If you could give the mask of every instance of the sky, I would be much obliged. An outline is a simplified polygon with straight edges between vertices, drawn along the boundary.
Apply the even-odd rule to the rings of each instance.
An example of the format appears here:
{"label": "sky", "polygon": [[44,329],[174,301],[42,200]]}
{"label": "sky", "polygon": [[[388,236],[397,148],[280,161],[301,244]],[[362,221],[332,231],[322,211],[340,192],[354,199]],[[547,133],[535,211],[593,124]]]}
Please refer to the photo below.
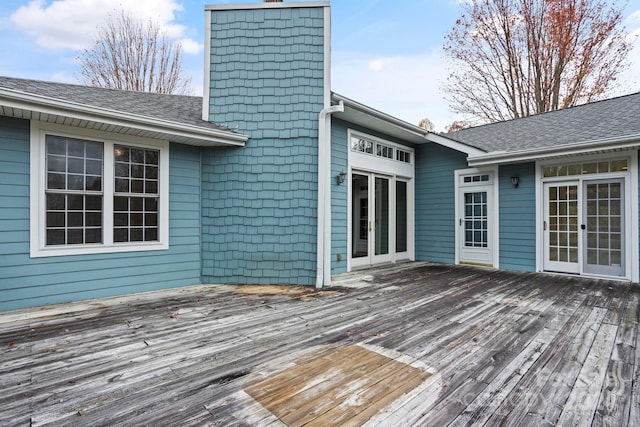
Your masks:
{"label": "sky", "polygon": [[[332,0],[332,90],[359,102],[414,124],[426,117],[434,123],[436,131],[442,131],[455,120],[466,119],[451,112],[440,87],[449,73],[449,66],[442,52],[445,37],[459,15],[461,0]],[[171,39],[181,41],[184,52],[184,68],[192,80],[192,95],[202,95],[203,68],[204,10],[206,4],[247,3],[240,0],[0,0],[0,75],[14,77],[71,83],[79,83],[78,51],[92,46],[97,27],[104,24],[110,15],[122,9],[145,20],[150,18],[160,23]],[[619,86],[612,96],[640,91],[640,37],[630,55],[631,67],[619,78]],[[629,33],[640,35],[640,0],[629,0],[624,12],[624,23]]]}

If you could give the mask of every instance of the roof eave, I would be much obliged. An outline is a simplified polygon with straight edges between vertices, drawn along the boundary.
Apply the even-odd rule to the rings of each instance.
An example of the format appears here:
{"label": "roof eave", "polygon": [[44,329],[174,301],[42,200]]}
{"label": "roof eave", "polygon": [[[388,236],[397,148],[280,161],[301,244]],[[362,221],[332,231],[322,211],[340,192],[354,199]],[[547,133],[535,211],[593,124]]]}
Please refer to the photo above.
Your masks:
{"label": "roof eave", "polygon": [[640,146],[640,134],[626,135],[628,136],[608,138],[585,142],[581,142],[556,146],[525,150],[521,150],[510,152],[493,152],[482,155],[470,156],[468,159],[469,166],[476,167],[518,163],[564,157],[576,155],[585,155],[608,151],[616,151],[632,149]]}
{"label": "roof eave", "polygon": [[[333,92],[332,95],[332,101],[337,102],[343,101],[346,113],[351,110],[376,119],[391,127],[395,131],[405,135],[405,139],[409,142],[417,144],[423,144],[430,142],[438,144],[469,155],[477,155],[486,154],[486,152],[470,146],[439,135],[385,113]],[[334,115],[340,117],[342,113],[338,113]]]}
{"label": "roof eave", "polygon": [[0,105],[11,108],[49,115],[65,117],[72,119],[109,125],[143,132],[147,132],[159,135],[170,141],[174,139],[187,145],[204,146],[218,146],[223,145],[244,146],[249,137],[235,132],[206,128],[168,120],[132,114],[49,97],[4,88],[0,88]]}

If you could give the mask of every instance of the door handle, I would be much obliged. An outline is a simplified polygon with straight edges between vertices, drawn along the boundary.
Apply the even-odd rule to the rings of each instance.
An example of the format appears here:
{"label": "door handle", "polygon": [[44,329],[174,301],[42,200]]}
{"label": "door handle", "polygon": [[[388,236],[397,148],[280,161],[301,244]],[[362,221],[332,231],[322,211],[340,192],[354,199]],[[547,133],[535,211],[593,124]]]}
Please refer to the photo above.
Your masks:
{"label": "door handle", "polygon": [[372,223],[373,222],[369,221],[369,231],[372,231]]}
{"label": "door handle", "polygon": [[581,228],[582,230],[586,230],[586,225],[585,224],[581,224]]}
{"label": "door handle", "polygon": [[546,231],[547,229],[547,222],[545,221],[543,221],[543,230]]}

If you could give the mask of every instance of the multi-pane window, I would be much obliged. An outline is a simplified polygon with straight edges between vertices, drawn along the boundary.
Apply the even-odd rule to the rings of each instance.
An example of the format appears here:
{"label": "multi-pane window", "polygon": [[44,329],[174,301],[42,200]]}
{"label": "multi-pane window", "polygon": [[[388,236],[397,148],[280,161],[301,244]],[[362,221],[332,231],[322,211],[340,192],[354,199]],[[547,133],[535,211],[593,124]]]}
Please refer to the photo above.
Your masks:
{"label": "multi-pane window", "polygon": [[386,145],[378,143],[376,146],[377,147],[376,154],[377,156],[387,158],[393,159],[393,147]]}
{"label": "multi-pane window", "polygon": [[594,162],[570,164],[553,166],[547,166],[543,168],[543,174],[545,178],[550,177],[557,177],[583,175],[597,174],[615,172],[626,172],[628,169],[628,163],[627,159],[622,159],[616,160]]}
{"label": "multi-pane window", "polygon": [[158,240],[158,210],[159,188],[158,184],[159,160],[159,150],[139,148],[120,145],[115,145],[114,150],[115,169],[114,210],[114,242],[145,242]]}
{"label": "multi-pane window", "polygon": [[46,231],[45,242],[46,246],[91,244],[102,243],[103,179],[103,143],[48,135],[45,140],[46,146],[46,164],[45,217]]}
{"label": "multi-pane window", "polygon": [[407,150],[403,150],[390,144],[385,144],[369,138],[361,136],[353,135],[350,139],[350,146],[352,151],[368,154],[383,158],[397,161],[405,163],[411,163],[411,152]]}
{"label": "multi-pane window", "polygon": [[480,192],[472,192],[464,194],[465,214],[465,246],[469,247],[484,248],[488,247],[488,206],[487,191]]}
{"label": "multi-pane window", "polygon": [[31,141],[31,149],[38,161],[32,165],[34,172],[30,181],[34,196],[31,200],[31,223],[32,227],[30,252],[32,257],[146,250],[160,250],[168,248],[168,142],[158,141],[151,144],[145,141],[138,143],[127,136],[125,142],[60,135],[65,131],[61,130],[59,134],[36,130]]}
{"label": "multi-pane window", "polygon": [[397,149],[396,152],[396,160],[401,161],[399,162],[411,163],[411,153],[403,150]]}

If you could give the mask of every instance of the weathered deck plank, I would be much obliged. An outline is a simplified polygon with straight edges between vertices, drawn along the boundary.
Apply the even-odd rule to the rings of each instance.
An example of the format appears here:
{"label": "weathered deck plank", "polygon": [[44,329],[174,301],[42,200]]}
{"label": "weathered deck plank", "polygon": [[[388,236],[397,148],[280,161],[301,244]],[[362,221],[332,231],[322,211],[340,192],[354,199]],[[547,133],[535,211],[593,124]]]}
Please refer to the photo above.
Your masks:
{"label": "weathered deck plank", "polygon": [[[284,294],[246,294],[231,286],[207,286],[113,300],[99,300],[49,314],[46,309],[33,310],[42,316],[30,318],[28,313],[0,314],[0,409],[4,425],[227,425],[283,426],[282,421],[245,392],[271,376],[354,344],[377,349],[395,359],[417,364],[432,375],[425,380],[392,378],[379,383],[389,390],[368,388],[352,399],[381,393],[389,398],[359,417],[356,413],[335,410],[335,423],[373,426],[420,425],[550,425],[572,423],[629,426],[640,425],[640,358],[638,325],[640,318],[638,286],[608,281],[426,264],[405,264],[337,277],[338,295],[309,294],[302,297]],[[394,382],[417,381],[412,390],[395,400]],[[294,377],[289,384],[280,383],[278,394],[285,396],[296,388]],[[359,379],[355,373],[345,384],[346,391]],[[327,404],[319,394],[313,405]],[[394,378],[392,364],[387,377]]]}

